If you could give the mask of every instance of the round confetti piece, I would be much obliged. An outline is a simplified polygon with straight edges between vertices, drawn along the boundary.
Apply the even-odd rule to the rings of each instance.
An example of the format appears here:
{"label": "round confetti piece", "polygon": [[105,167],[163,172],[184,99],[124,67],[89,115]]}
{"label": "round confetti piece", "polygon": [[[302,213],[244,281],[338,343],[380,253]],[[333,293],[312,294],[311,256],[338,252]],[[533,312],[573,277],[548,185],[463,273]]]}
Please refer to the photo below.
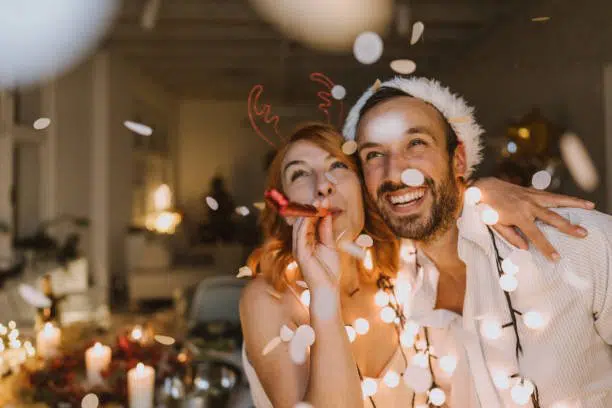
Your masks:
{"label": "round confetti piece", "polygon": [[375,32],[368,31],[360,34],[356,39],[353,48],[353,52],[356,59],[361,63],[367,65],[372,64],[378,61],[382,55],[384,46],[381,37]]}
{"label": "round confetti piece", "polygon": [[403,75],[408,75],[413,73],[416,69],[416,64],[414,61],[407,59],[399,59],[391,62],[390,65],[391,69],[397,73]]}
{"label": "round confetti piece", "polygon": [[423,185],[425,179],[423,173],[416,169],[411,168],[404,170],[401,174],[400,178],[403,183],[409,186],[413,186],[414,187]]}
{"label": "round confetti piece", "polygon": [[336,85],[332,88],[331,93],[332,97],[337,100],[341,100],[345,98],[346,94],[346,89],[341,85]]}
{"label": "round confetti piece", "polygon": [[219,204],[218,203],[213,197],[207,196],[206,198],[206,202],[210,209],[214,211],[215,211],[219,208]]}
{"label": "round confetti piece", "polygon": [[373,241],[372,237],[366,234],[363,234],[359,235],[355,242],[358,245],[364,248],[368,248],[373,246]]}

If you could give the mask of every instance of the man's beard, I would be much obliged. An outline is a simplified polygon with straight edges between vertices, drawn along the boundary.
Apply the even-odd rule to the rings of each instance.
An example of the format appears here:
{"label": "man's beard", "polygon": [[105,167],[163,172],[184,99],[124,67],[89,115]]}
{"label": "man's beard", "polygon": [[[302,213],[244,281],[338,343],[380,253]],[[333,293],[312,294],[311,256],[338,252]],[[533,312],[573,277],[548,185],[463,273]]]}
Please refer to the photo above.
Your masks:
{"label": "man's beard", "polygon": [[377,191],[377,206],[384,220],[396,236],[423,242],[428,242],[449,229],[456,221],[456,217],[459,201],[459,189],[454,177],[454,173],[450,165],[449,171],[438,187],[431,178],[425,178],[425,182],[432,197],[432,204],[429,213],[424,215],[414,214],[402,216],[392,213],[388,207],[389,203],[384,197],[384,193],[396,191],[406,187],[404,185],[387,182],[382,184]]}

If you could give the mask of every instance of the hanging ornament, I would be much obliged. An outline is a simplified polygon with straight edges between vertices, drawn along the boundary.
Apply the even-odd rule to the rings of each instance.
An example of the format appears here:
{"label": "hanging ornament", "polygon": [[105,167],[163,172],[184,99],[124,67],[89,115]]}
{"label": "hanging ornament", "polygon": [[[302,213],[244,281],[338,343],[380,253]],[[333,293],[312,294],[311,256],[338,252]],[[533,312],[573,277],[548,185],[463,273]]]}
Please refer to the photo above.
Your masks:
{"label": "hanging ornament", "polygon": [[433,381],[432,376],[429,370],[425,368],[417,366],[410,364],[406,369],[403,376],[405,384],[414,390],[415,393],[423,393],[427,391],[432,387]]}

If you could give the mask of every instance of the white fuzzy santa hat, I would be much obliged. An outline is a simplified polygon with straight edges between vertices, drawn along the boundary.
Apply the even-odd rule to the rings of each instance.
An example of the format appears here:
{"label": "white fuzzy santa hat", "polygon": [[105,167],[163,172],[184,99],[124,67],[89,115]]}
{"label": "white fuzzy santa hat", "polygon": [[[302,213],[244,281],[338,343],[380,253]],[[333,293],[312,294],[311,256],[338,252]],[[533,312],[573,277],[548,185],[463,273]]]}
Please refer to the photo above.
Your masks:
{"label": "white fuzzy santa hat", "polygon": [[382,87],[394,88],[402,91],[413,97],[420,99],[432,105],[444,116],[455,132],[459,140],[465,147],[467,171],[465,176],[470,177],[482,158],[481,152],[482,148],[480,136],[484,131],[475,120],[473,108],[467,105],[466,101],[458,95],[452,93],[447,87],[443,87],[438,81],[425,78],[416,77],[404,78],[399,76],[385,82],[378,81],[363,94],[352,108],[346,120],[343,131],[344,137],[348,140],[355,140],[357,126],[360,119],[361,110],[371,96]]}

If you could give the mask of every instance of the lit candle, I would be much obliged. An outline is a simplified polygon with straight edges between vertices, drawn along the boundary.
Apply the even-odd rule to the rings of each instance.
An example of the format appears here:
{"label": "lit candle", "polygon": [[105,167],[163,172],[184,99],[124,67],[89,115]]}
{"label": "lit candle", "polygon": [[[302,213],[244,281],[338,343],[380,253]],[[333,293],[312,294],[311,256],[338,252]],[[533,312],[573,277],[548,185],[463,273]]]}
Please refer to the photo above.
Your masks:
{"label": "lit candle", "polygon": [[128,371],[128,383],[129,405],[130,408],[152,408],[153,406],[154,387],[155,377],[155,371],[151,366],[146,366],[139,362],[136,367]]}
{"label": "lit candle", "polygon": [[141,326],[137,325],[138,326],[135,326],[131,332],[130,336],[132,341],[137,342],[141,342],[143,338],[143,330]]}
{"label": "lit candle", "polygon": [[60,329],[55,327],[50,323],[46,323],[43,328],[43,329],[38,332],[36,340],[38,354],[45,359],[51,358],[57,355],[59,350],[61,339],[61,333]]}
{"label": "lit candle", "polygon": [[102,379],[101,372],[107,369],[111,360],[111,351],[110,347],[101,344],[96,341],[95,345],[87,349],[85,355],[87,378],[91,385],[102,383]]}

